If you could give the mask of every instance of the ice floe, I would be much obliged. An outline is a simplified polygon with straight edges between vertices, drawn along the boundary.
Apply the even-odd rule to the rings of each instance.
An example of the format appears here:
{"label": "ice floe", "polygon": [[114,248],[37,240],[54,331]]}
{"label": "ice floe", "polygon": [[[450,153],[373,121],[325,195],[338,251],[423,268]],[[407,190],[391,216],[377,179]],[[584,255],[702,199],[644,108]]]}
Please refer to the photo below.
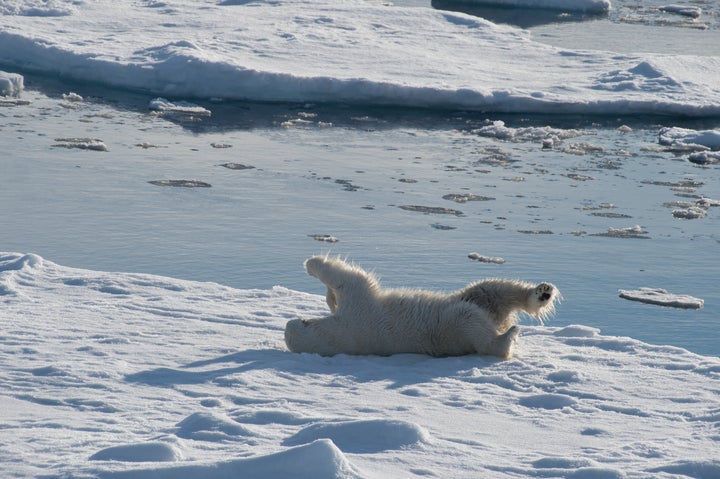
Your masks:
{"label": "ice floe", "polygon": [[705,150],[720,150],[720,130],[698,130],[676,127],[667,127],[661,129],[658,134],[659,144],[667,146],[674,146],[693,147]]}
{"label": "ice floe", "polygon": [[[688,55],[618,54],[610,52],[561,49],[536,42],[524,31],[465,14],[424,8],[391,7],[361,0],[261,0],[249,2],[199,2],[180,0],[161,6],[159,2],[120,3],[109,0],[82,3],[82,8],[66,2],[34,2],[36,9],[45,6],[47,15],[30,17],[22,2],[3,2],[5,14],[0,29],[0,64],[37,72],[157,94],[165,98],[177,98],[309,102],[334,102],[525,113],[717,115],[720,111],[720,58]],[[568,9],[606,9],[610,4],[605,0],[532,2],[535,6]],[[316,120],[300,117],[287,121],[294,126]]]}
{"label": "ice floe", "polygon": [[506,263],[504,259],[500,257],[494,257],[482,255],[478,253],[473,252],[473,253],[468,254],[468,258],[474,260],[484,263],[502,264]]}
{"label": "ice floe", "polygon": [[0,465],[7,477],[80,477],[110,479],[167,479],[259,477],[312,479],[418,477],[489,477],[501,479],[531,477],[623,478],[663,476],[714,477],[720,468],[717,458],[717,385],[720,380],[720,360],[669,346],[654,346],[626,337],[605,336],[594,326],[571,324],[561,327],[523,326],[515,360],[506,361],[480,356],[433,358],[421,355],[323,357],[286,351],[282,333],[287,320],[327,314],[325,297],[282,288],[240,290],[213,283],[187,281],[145,274],[100,272],[61,266],[34,254],[0,253],[0,301],[6,327],[0,339],[0,390],[2,455]]}
{"label": "ice floe", "polygon": [[702,308],[705,300],[687,295],[669,293],[666,289],[642,287],[635,290],[619,290],[620,297],[625,299],[657,305],[671,307],[687,309],[697,309]]}

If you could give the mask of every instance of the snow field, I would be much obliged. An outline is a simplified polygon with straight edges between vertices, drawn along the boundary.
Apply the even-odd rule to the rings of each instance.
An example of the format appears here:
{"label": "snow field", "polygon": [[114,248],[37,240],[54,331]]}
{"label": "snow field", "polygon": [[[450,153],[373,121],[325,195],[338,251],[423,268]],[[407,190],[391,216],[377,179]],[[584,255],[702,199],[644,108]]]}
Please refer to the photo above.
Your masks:
{"label": "snow field", "polygon": [[6,473],[15,477],[185,478],[260,477],[354,478],[435,476],[440,477],[709,477],[720,472],[715,452],[719,435],[720,360],[665,346],[653,346],[628,338],[603,336],[596,328],[578,325],[561,328],[525,326],[514,361],[475,356],[436,359],[419,355],[383,357],[324,357],[286,352],[282,338],[286,320],[327,314],[324,298],[279,287],[268,290],[238,290],[211,283],[198,283],[148,275],[99,272],[62,267],[33,254],[1,253],[0,258],[0,299],[6,327],[1,337],[0,403],[5,412],[0,422],[1,462]]}

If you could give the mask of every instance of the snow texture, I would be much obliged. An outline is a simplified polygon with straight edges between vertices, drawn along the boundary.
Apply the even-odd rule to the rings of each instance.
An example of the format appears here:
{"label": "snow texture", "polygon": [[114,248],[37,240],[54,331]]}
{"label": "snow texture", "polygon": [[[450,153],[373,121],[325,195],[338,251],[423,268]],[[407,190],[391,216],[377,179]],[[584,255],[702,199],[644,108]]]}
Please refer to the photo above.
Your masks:
{"label": "snow texture", "polygon": [[[168,98],[231,99],[290,102],[333,102],[529,113],[610,114],[662,114],[702,116],[720,115],[720,57],[685,55],[626,54],[557,48],[533,41],[527,32],[464,14],[424,8],[392,7],[362,0],[299,0],[132,2],[101,0],[90,2],[16,2],[0,1],[3,16],[0,25],[0,63],[42,73],[156,94]],[[531,3],[535,6],[567,8],[574,4],[585,10],[595,5],[607,8],[606,0],[575,2],[545,0]]]}
{"label": "snow texture", "polygon": [[581,325],[562,327],[524,327],[514,360],[475,356],[436,358],[419,355],[332,357],[289,353],[283,346],[283,328],[288,319],[319,316],[328,310],[323,297],[276,287],[269,290],[239,290],[212,283],[191,282],[143,274],[109,273],[63,267],[34,254],[0,253],[0,298],[3,330],[0,336],[0,444],[0,467],[6,477],[73,477],[109,479],[218,479],[230,477],[299,478],[524,477],[569,478],[717,477],[720,472],[717,450],[720,421],[720,360],[668,346],[652,346],[630,338],[603,336],[597,328]]}

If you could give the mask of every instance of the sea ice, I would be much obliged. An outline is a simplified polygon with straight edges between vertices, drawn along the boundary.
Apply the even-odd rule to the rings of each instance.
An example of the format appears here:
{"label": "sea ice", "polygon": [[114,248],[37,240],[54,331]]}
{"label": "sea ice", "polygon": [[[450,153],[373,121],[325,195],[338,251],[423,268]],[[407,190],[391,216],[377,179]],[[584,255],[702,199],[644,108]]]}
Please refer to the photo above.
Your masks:
{"label": "sea ice", "polygon": [[699,18],[702,14],[702,9],[696,6],[684,5],[673,4],[659,7],[659,10],[663,12],[676,14],[693,18]]}
{"label": "sea ice", "polygon": [[712,150],[720,150],[720,130],[695,130],[677,127],[667,127],[661,129],[658,134],[659,144],[667,146],[671,146],[682,145],[680,146],[697,145]]}
{"label": "sea ice", "polygon": [[562,477],[595,478],[654,477],[655,473],[713,478],[720,469],[717,459],[717,387],[720,376],[720,360],[668,346],[654,346],[626,337],[604,336],[593,326],[573,325],[561,327],[523,326],[515,359],[509,361],[477,356],[438,358],[412,354],[384,357],[340,355],[332,358],[287,352],[282,337],[287,320],[328,314],[324,297],[277,287],[261,290],[238,290],[214,283],[188,281],[143,274],[98,272],[61,266],[34,254],[0,253],[0,301],[5,328],[0,338],[0,443],[0,468],[7,477],[78,477],[112,479],[177,479],[245,477],[324,479],[439,477]]}
{"label": "sea ice", "polygon": [[148,107],[151,111],[155,111],[161,114],[189,114],[199,116],[211,116],[211,111],[199,105],[190,102],[180,101],[172,102],[164,98],[159,97],[150,101]]}
{"label": "sea ice", "polygon": [[474,260],[485,263],[504,264],[505,260],[500,257],[493,257],[481,255],[478,253],[473,252],[473,253],[468,254],[468,258]]}
{"label": "sea ice", "polygon": [[0,96],[15,97],[19,97],[24,87],[24,77],[19,74],[0,71]]}
{"label": "sea ice", "polygon": [[[533,41],[527,32],[461,13],[422,8],[393,7],[360,0],[288,0],[228,2],[177,0],[170,5],[142,2],[127,4],[110,0],[83,2],[82,8],[49,1],[47,12],[63,10],[64,16],[33,16],[17,2],[3,2],[5,12],[0,28],[0,63],[28,70],[177,98],[309,102],[335,102],[524,113],[716,115],[720,113],[720,58],[644,54],[620,55],[610,52],[561,49]],[[530,1],[536,6],[581,9],[608,9],[608,0]],[[300,124],[313,119],[297,118]],[[39,8],[46,2],[31,2]]]}
{"label": "sea ice", "polygon": [[664,289],[656,288],[642,287],[636,290],[619,290],[620,297],[625,299],[642,302],[650,304],[687,309],[697,309],[702,308],[704,304],[704,300],[687,295],[682,295],[670,293]]}

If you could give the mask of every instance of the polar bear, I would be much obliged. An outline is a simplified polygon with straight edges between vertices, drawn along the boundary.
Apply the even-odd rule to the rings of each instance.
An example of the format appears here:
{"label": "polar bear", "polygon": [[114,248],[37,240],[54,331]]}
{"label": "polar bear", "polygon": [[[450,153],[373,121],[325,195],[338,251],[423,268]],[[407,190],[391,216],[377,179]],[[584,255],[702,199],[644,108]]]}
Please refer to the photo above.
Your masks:
{"label": "polar bear", "polygon": [[368,355],[389,355],[401,353],[417,353],[435,356],[455,356],[471,354],[492,355],[507,359],[511,358],[519,330],[517,326],[517,311],[523,311],[542,321],[554,312],[555,303],[561,297],[555,285],[543,282],[537,285],[519,281],[500,279],[487,279],[469,285],[455,292],[447,293],[410,289],[383,289],[374,275],[357,266],[336,258],[315,256],[306,260],[305,267],[308,274],[317,278],[327,286],[326,300],[332,315],[314,319],[295,319],[288,322],[285,331],[285,341],[290,351],[314,353],[326,356],[341,354]]}

